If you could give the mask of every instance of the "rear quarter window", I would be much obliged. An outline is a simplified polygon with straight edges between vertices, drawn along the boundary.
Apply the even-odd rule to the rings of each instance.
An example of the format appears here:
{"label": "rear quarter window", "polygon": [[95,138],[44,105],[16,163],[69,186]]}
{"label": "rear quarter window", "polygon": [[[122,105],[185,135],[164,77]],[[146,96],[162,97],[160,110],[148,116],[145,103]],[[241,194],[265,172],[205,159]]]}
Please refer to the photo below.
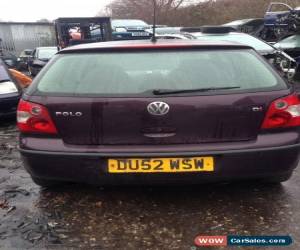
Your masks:
{"label": "rear quarter window", "polygon": [[285,83],[272,68],[267,62],[252,50],[217,50],[209,51],[190,50],[186,51],[145,51],[109,53],[90,53],[64,54],[58,55],[42,73],[37,82],[37,90],[41,93],[46,93],[74,95],[102,95],[107,96],[122,95],[141,95],[150,94],[155,89],[161,89],[176,90],[202,88],[239,86],[239,90],[228,90],[228,92],[251,91],[278,90],[288,88]]}

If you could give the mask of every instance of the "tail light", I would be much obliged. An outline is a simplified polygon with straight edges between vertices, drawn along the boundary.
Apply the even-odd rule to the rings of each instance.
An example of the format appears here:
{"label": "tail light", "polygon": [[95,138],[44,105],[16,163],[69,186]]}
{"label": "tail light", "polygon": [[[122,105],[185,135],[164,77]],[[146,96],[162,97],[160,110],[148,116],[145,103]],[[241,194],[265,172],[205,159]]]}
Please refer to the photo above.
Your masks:
{"label": "tail light", "polygon": [[57,130],[52,120],[46,107],[43,106],[39,104],[28,102],[29,101],[20,100],[17,111],[17,123],[20,131],[24,133],[40,133],[53,134],[57,134]]}
{"label": "tail light", "polygon": [[299,97],[295,94],[282,98],[278,99],[272,102],[269,108],[262,126],[263,129],[278,128],[283,128],[300,126],[300,102]]}

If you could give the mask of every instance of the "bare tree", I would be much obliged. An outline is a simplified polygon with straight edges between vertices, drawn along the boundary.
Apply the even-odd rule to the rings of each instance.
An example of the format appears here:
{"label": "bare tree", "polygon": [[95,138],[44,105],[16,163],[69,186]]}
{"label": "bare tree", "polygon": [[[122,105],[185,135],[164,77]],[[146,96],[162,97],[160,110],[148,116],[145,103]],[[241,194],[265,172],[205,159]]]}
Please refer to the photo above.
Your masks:
{"label": "bare tree", "polygon": [[[108,6],[113,18],[133,18],[142,19],[152,24],[153,16],[153,1],[145,0],[116,0]],[[167,22],[169,14],[177,10],[181,7],[185,0],[156,0],[157,10],[157,14],[158,22],[163,23]]]}
{"label": "bare tree", "polygon": [[[196,26],[208,24],[222,24],[233,20],[249,18],[256,18],[263,17],[269,4],[275,0],[156,0],[157,6],[157,23],[173,26]],[[153,2],[148,0],[115,0],[109,5],[107,7],[113,18],[129,18],[142,19],[152,24],[153,16]],[[300,0],[280,0],[294,7],[300,6]]]}

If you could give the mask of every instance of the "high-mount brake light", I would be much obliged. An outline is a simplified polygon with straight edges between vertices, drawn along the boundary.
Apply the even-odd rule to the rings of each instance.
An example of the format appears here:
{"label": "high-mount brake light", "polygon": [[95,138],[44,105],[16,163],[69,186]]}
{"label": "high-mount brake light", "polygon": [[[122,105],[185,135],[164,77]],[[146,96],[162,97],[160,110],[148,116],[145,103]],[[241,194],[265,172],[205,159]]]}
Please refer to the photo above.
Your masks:
{"label": "high-mount brake light", "polygon": [[22,100],[20,100],[17,111],[17,123],[19,130],[23,133],[34,133],[53,134],[57,134],[57,130],[52,120],[46,107],[42,106],[42,105]]}
{"label": "high-mount brake light", "polygon": [[262,129],[281,128],[293,127],[300,126],[300,101],[298,95],[294,94],[287,96],[276,100],[272,102],[269,108],[262,126]]}

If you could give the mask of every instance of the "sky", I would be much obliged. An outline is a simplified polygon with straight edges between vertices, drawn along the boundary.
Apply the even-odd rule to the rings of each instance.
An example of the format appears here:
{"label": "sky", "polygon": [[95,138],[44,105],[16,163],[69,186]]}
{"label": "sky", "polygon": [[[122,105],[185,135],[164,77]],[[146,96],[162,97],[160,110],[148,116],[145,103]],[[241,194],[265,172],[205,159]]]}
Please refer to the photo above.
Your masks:
{"label": "sky", "polygon": [[59,17],[87,17],[94,16],[100,11],[104,9],[106,5],[110,3],[113,0],[0,0],[0,21],[15,21],[26,22],[35,21],[44,18],[51,20],[53,20]]}

